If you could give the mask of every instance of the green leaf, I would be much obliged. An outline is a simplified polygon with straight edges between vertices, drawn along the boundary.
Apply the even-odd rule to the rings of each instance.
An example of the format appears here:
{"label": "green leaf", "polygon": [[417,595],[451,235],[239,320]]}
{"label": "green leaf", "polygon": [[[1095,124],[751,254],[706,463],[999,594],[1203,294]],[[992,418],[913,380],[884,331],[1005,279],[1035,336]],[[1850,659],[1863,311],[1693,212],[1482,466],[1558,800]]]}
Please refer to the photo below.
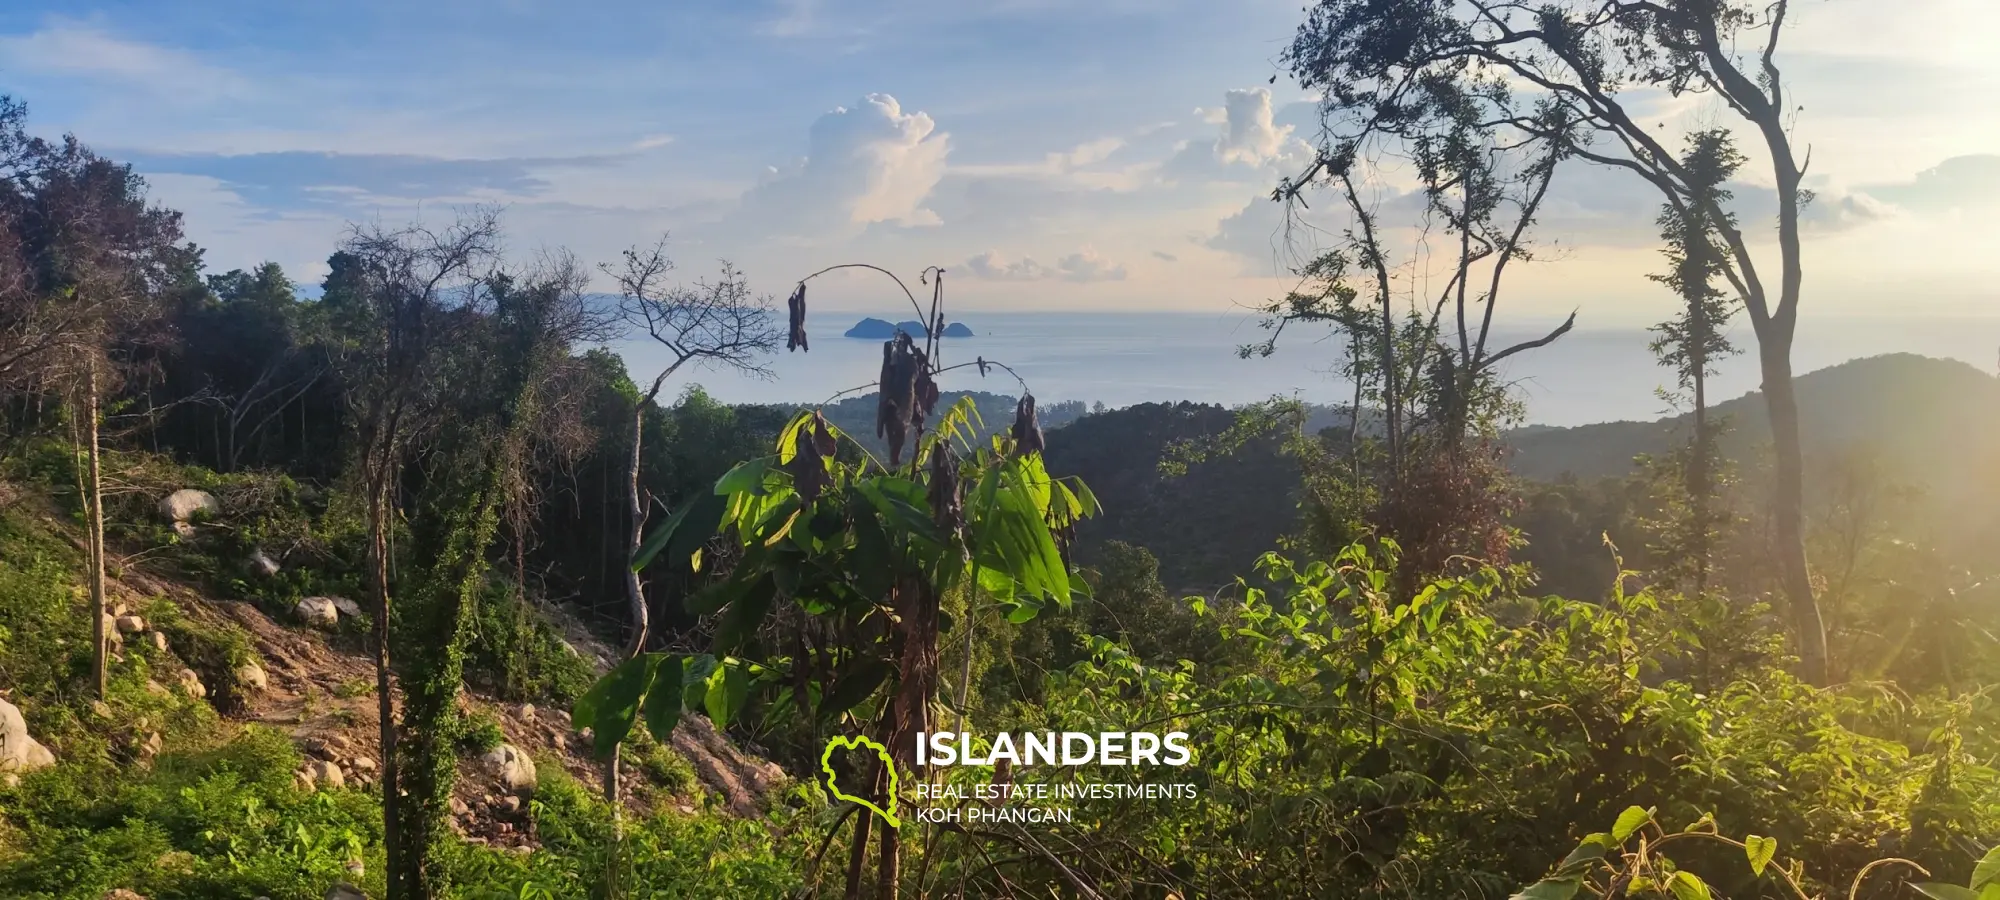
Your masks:
{"label": "green leaf", "polygon": [[1582,875],[1604,857],[1607,852],[1620,844],[1608,833],[1594,833],[1585,837],[1579,844],[1562,862],[1558,867],[1557,872],[1562,875]]}
{"label": "green leaf", "polygon": [[861,663],[840,676],[820,705],[819,716],[822,720],[844,713],[868,699],[893,671],[893,667],[884,660],[870,660]]}
{"label": "green leaf", "polygon": [[723,665],[709,677],[705,705],[710,718],[718,729],[725,729],[742,710],[747,702],[750,683],[748,675],[740,665]]}
{"label": "green leaf", "polygon": [[1696,875],[1685,870],[1676,871],[1667,885],[1676,900],[1712,900],[1712,894],[1708,885]]}
{"label": "green leaf", "polygon": [[771,608],[777,592],[775,581],[771,573],[767,572],[753,579],[731,602],[718,628],[715,639],[715,650],[726,653],[736,650],[752,636],[761,625]]}
{"label": "green leaf", "polygon": [[643,712],[647,728],[656,740],[664,745],[670,743],[672,733],[679,720],[683,707],[682,679],[684,666],[682,656],[663,656],[655,667],[652,682],[647,691]]}
{"label": "green leaf", "polygon": [[1611,832],[1613,839],[1621,844],[1654,818],[1652,811],[1633,805],[1620,814]]}
{"label": "green leaf", "polygon": [[634,554],[630,564],[633,571],[643,570],[664,550],[670,565],[678,566],[682,562],[690,559],[716,531],[727,508],[726,498],[713,495],[701,495],[685,504],[647,538]]}
{"label": "green leaf", "polygon": [[1996,846],[1985,854],[1975,867],[1968,886],[1973,890],[1980,890],[1990,884],[2000,883],[2000,846]]}
{"label": "green leaf", "polygon": [[1981,900],[1980,894],[1968,888],[1956,885],[1937,883],[1911,883],[1910,887],[1931,900]]}
{"label": "green leaf", "polygon": [[765,477],[775,461],[774,457],[761,457],[740,462],[716,482],[713,493],[719,495],[762,494]]}
{"label": "green leaf", "polygon": [[700,654],[687,657],[683,660],[682,690],[683,688],[683,706],[689,708],[700,708],[705,706],[709,681],[717,666],[717,660],[710,654]]}
{"label": "green leaf", "polygon": [[1568,900],[1576,896],[1581,886],[1581,880],[1576,877],[1547,879],[1542,880],[1511,896],[1508,900]]}
{"label": "green leaf", "polygon": [[1765,868],[1773,859],[1777,851],[1777,839],[1770,837],[1762,837],[1748,834],[1745,839],[1745,852],[1754,874],[1761,876]]}
{"label": "green leaf", "polygon": [[622,662],[603,677],[578,701],[572,714],[572,721],[579,727],[591,727],[594,732],[594,751],[598,758],[607,759],[629,732],[638,714],[641,700],[651,679],[652,667],[658,660],[657,656],[646,654]]}

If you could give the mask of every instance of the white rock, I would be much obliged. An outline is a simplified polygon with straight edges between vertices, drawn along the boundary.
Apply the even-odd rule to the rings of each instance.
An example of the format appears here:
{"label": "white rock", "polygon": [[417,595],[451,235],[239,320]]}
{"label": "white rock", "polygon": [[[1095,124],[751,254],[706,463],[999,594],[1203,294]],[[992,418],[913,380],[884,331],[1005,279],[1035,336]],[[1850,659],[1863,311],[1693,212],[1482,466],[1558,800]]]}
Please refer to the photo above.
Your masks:
{"label": "white rock", "polygon": [[501,798],[500,807],[509,813],[518,812],[521,807],[521,799],[517,796],[509,795]]}
{"label": "white rock", "polygon": [[258,663],[248,662],[235,669],[235,677],[238,685],[246,690],[263,691],[268,688],[268,676]]}
{"label": "white rock", "polygon": [[25,719],[19,709],[4,699],[0,699],[0,772],[25,772],[54,765],[56,760],[51,752],[29,735]]}
{"label": "white rock", "polygon": [[538,783],[535,765],[532,759],[520,748],[508,743],[501,743],[481,758],[494,772],[509,791],[518,794],[528,794],[534,791]]}
{"label": "white rock", "polygon": [[338,624],[339,611],[334,598],[320,596],[303,598],[295,607],[295,611],[301,620],[312,626],[324,628],[332,628]]}
{"label": "white rock", "polygon": [[107,613],[103,617],[103,630],[109,644],[114,648],[123,646],[124,636],[117,625],[117,618]]}
{"label": "white rock", "polygon": [[529,703],[522,703],[517,710],[517,715],[523,720],[527,722],[534,722],[537,718],[537,710],[535,706]]}
{"label": "white rock", "polygon": [[454,796],[450,801],[450,808],[452,813],[457,816],[464,816],[469,814],[470,808],[461,800]]}
{"label": "white rock", "polygon": [[158,755],[163,747],[163,739],[159,732],[150,732],[146,738],[138,747],[143,758],[150,759]]}
{"label": "white rock", "polygon": [[136,634],[146,630],[146,624],[143,618],[135,615],[126,615],[116,618],[115,623],[118,631],[124,634]]}
{"label": "white rock", "polygon": [[159,506],[160,515],[172,522],[181,523],[191,521],[197,514],[204,513],[214,515],[220,511],[220,505],[214,496],[206,492],[193,489],[182,489],[173,492],[161,500]]}
{"label": "white rock", "polygon": [[274,577],[282,570],[280,564],[261,549],[255,549],[248,560],[252,570],[265,577]]}
{"label": "white rock", "polygon": [[360,605],[352,599],[337,596],[330,598],[340,615],[352,618],[359,617],[363,614]]}
{"label": "white rock", "polygon": [[376,771],[378,767],[376,761],[368,757],[357,757],[351,761],[350,765],[352,769],[358,772],[372,773]]}
{"label": "white rock", "polygon": [[207,690],[195,672],[188,669],[182,669],[178,677],[178,683],[181,689],[190,696],[197,698],[203,698],[207,696]]}
{"label": "white rock", "polygon": [[307,762],[306,767],[316,785],[323,789],[337,789],[345,786],[345,777],[340,768],[333,763],[322,760],[312,760]]}
{"label": "white rock", "polygon": [[168,641],[164,633],[157,631],[148,632],[148,639],[152,646],[158,651],[162,653],[166,652],[169,646]]}

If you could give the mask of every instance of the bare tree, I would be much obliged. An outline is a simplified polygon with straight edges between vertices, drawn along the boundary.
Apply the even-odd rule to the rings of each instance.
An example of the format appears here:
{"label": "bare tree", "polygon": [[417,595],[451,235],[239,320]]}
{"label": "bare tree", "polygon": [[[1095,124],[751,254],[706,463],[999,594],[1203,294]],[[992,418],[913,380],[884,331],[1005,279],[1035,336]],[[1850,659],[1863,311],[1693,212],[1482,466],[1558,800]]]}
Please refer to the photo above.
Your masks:
{"label": "bare tree", "polygon": [[435,428],[441,354],[472,321],[481,281],[498,251],[499,225],[496,211],[470,210],[442,230],[415,225],[391,231],[378,225],[355,227],[341,247],[351,269],[340,293],[327,298],[343,321],[345,336],[337,366],[358,433],[358,469],[367,503],[370,536],[369,573],[381,746],[385,844],[392,862],[387,873],[388,898],[406,897],[405,867],[397,864],[408,853],[401,828],[397,746],[398,737],[390,662],[390,624],[392,612],[391,539],[404,458],[411,444]]}
{"label": "bare tree", "polygon": [[[1728,250],[1721,273],[1747,309],[1756,336],[1775,453],[1774,518],[1778,558],[1806,680],[1824,685],[1828,675],[1825,634],[1806,559],[1803,522],[1803,461],[1790,358],[1802,285],[1800,216],[1811,195],[1801,186],[1806,168],[1792,144],[1792,115],[1777,57],[1790,0],[1555,0],[1532,4],[1508,0],[1467,0],[1446,4],[1421,0],[1318,0],[1284,58],[1303,87],[1322,92],[1322,110],[1339,123],[1340,141],[1406,128],[1437,134],[1422,123],[1420,97],[1437,84],[1457,84],[1483,120],[1534,137],[1561,141],[1572,156],[1630,172],[1658,188],[1670,205],[1699,207]],[[1693,172],[1667,147],[1656,120],[1626,102],[1633,90],[1716,96],[1761,139],[1776,188],[1777,270],[1774,286],[1745,235]]]}
{"label": "bare tree", "polygon": [[[666,254],[665,237],[648,249],[631,248],[624,252],[622,268],[603,266],[619,287],[620,309],[625,320],[671,357],[636,402],[625,484],[630,525],[624,583],[633,625],[624,651],[625,660],[637,656],[645,646],[650,624],[642,577],[634,564],[643,541],[648,503],[642,492],[640,481],[645,420],[666,383],[686,366],[714,367],[762,376],[770,371],[758,360],[775,349],[782,338],[774,318],[772,298],[753,295],[741,273],[725,261],[717,280],[689,287],[666,284],[674,265]],[[619,763],[615,754],[607,764],[604,790],[616,816],[618,808]]]}

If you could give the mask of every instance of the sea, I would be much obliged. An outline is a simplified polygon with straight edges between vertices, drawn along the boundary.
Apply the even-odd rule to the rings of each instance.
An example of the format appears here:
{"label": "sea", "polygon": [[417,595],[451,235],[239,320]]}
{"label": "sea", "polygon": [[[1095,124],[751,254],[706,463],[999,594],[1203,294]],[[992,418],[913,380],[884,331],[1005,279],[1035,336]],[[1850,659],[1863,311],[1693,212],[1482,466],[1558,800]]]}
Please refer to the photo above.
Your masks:
{"label": "sea", "polygon": [[[946,367],[983,358],[1007,364],[1042,401],[1078,400],[1113,407],[1184,400],[1233,406],[1285,395],[1332,406],[1350,402],[1352,388],[1337,375],[1343,349],[1327,329],[1288,328],[1270,357],[1240,358],[1237,348],[1266,338],[1255,313],[1234,310],[1214,313],[968,312],[960,318],[976,336],[944,340],[939,360]],[[1547,347],[1525,351],[1502,363],[1503,374],[1525,405],[1527,424],[1566,426],[1621,420],[1649,420],[1674,413],[1656,393],[1673,379],[1647,347],[1654,335],[1643,327],[1591,327],[1582,323]],[[893,310],[876,313],[816,312],[808,326],[813,338],[810,352],[778,352],[768,360],[768,378],[699,369],[678,378],[725,402],[817,404],[874,381],[881,362],[881,341],[838,336],[866,315],[897,321]],[[2000,359],[2000,314],[1990,317],[1921,317],[1801,316],[1793,358],[1799,375],[1861,357],[1903,352],[1960,360],[1991,373]],[[1721,361],[1711,385],[1714,403],[1754,391],[1760,382],[1753,339],[1744,323],[1734,339],[1742,353]],[[975,366],[947,371],[939,380],[943,389],[1018,394],[1016,381],[997,369],[982,377]],[[638,380],[650,380],[665,355],[659,348],[629,341],[616,347]],[[1488,346],[1504,346],[1546,334],[1558,322],[1524,321],[1497,332]]]}

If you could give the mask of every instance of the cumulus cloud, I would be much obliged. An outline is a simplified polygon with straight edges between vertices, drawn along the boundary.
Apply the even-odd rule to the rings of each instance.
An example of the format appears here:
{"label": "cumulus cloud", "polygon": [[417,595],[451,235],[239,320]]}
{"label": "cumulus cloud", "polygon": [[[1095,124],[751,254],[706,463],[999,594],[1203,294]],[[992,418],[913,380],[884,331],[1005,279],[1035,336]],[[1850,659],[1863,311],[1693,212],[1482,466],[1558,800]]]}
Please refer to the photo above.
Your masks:
{"label": "cumulus cloud", "polygon": [[252,92],[253,83],[239,74],[211,65],[184,50],[126,40],[91,25],[64,20],[54,20],[40,30],[24,35],[0,35],[0,68],[15,73],[32,73],[119,83],[176,99],[211,99],[239,98]]}
{"label": "cumulus cloud", "polygon": [[1862,185],[1858,190],[1870,197],[1916,212],[1942,212],[1958,209],[1987,208],[2000,204],[2000,155],[1983,154],[1953,157],[1917,174],[1908,181]]}
{"label": "cumulus cloud", "polygon": [[807,157],[795,166],[780,170],[744,195],[741,212],[751,225],[768,233],[811,235],[829,231],[852,233],[875,222],[907,226],[937,226],[941,219],[924,203],[944,174],[949,140],[927,113],[904,111],[894,96],[878,93],[867,96],[853,108],[839,107],[821,116],[810,128]]}
{"label": "cumulus cloud", "polygon": [[1057,279],[1079,283],[1124,280],[1128,273],[1126,267],[1103,257],[1089,246],[1060,258],[1054,266],[1048,266],[1029,257],[1009,260],[990,250],[970,258],[962,267],[971,277],[988,280],[1023,281]]}
{"label": "cumulus cloud", "polygon": [[1259,87],[1228,91],[1222,108],[1197,108],[1194,114],[1204,121],[1222,126],[1220,135],[1212,141],[1189,140],[1180,144],[1163,168],[1167,178],[1175,180],[1267,180],[1279,168],[1296,166],[1310,155],[1310,147],[1294,136],[1295,126],[1276,122],[1270,90]]}

